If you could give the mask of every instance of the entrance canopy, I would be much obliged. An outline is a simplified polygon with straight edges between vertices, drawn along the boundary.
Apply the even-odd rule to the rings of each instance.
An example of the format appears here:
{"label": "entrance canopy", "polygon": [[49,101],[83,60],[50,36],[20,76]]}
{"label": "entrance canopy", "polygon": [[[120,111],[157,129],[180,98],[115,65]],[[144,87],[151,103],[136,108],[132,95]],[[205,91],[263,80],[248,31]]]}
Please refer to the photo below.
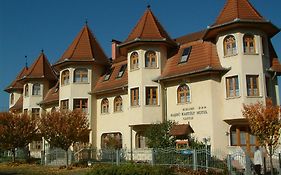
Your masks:
{"label": "entrance canopy", "polygon": [[184,136],[188,135],[192,133],[194,133],[194,131],[190,125],[188,124],[181,124],[179,125],[175,125],[171,128],[170,133],[170,135],[175,136]]}

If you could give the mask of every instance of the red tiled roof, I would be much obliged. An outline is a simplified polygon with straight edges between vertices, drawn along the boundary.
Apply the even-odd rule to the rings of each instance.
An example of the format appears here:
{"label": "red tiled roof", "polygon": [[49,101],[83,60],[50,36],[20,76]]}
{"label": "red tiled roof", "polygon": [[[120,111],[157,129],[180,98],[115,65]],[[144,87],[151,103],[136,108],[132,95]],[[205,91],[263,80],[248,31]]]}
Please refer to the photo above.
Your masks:
{"label": "red tiled roof", "polygon": [[194,133],[194,131],[190,125],[188,124],[182,124],[178,125],[173,125],[170,131],[170,135],[175,136],[182,136],[187,135],[193,133]]}
{"label": "red tiled roof", "polygon": [[152,12],[150,8],[148,7],[144,14],[140,19],[137,24],[131,32],[128,37],[125,41],[124,43],[127,43],[136,39],[143,40],[155,40],[166,41],[174,43],[174,41],[170,38],[168,34],[164,29]]}
{"label": "red tiled roof", "polygon": [[58,103],[59,99],[59,82],[57,82],[55,86],[50,89],[49,90],[45,96],[42,102],[39,103],[41,104],[47,104],[54,103]]}
{"label": "red tiled roof", "polygon": [[247,20],[261,21],[265,21],[265,20],[259,13],[251,4],[248,0],[228,0],[225,5],[217,19],[214,25],[218,25],[233,21],[236,19]]}
{"label": "red tiled roof", "polygon": [[31,66],[26,74],[22,79],[28,79],[39,78],[43,78],[48,80],[53,81],[57,79],[57,77],[54,72],[48,60],[43,52],[39,55],[39,56]]}
{"label": "red tiled roof", "polygon": [[22,109],[23,107],[23,96],[21,96],[17,101],[14,106],[13,105],[10,109],[10,111],[18,111]]}
{"label": "red tiled roof", "polygon": [[188,43],[193,41],[202,40],[206,31],[207,30],[203,30],[201,31],[192,33],[179,37],[175,39],[176,42],[181,44]]}
{"label": "red tiled roof", "polygon": [[[194,73],[206,70],[225,70],[221,65],[218,57],[216,47],[213,43],[209,42],[195,41],[197,42],[194,42],[182,45],[181,46],[177,54],[168,59],[163,72],[161,76],[160,75],[160,79],[163,79],[175,77],[191,73]],[[181,63],[179,64],[182,54],[185,48],[190,47],[188,46],[192,46],[192,48],[187,62],[185,63]]]}
{"label": "red tiled roof", "polygon": [[57,62],[56,64],[63,63],[61,62],[68,61],[94,61],[98,63],[104,64],[108,64],[108,61],[107,57],[99,44],[96,39],[93,35],[88,26],[89,25],[85,25],[82,29],[68,48]]}
{"label": "red tiled roof", "polygon": [[25,76],[28,71],[28,68],[26,67],[24,67],[17,76],[15,80],[4,90],[9,93],[13,90],[17,89],[21,89],[23,88],[23,84],[22,84],[17,80],[19,80]]}
{"label": "red tiled roof", "polygon": [[116,58],[121,60],[122,59],[123,61],[118,62],[114,63],[113,64],[111,67],[113,70],[113,71],[109,79],[110,80],[104,81],[104,79],[105,75],[101,76],[98,81],[98,82],[94,88],[94,93],[104,92],[107,91],[117,89],[124,87],[126,87],[128,84],[128,78],[127,67],[122,77],[120,78],[116,78],[122,65],[127,65],[127,59],[120,58]]}
{"label": "red tiled roof", "polygon": [[269,50],[270,62],[270,66],[271,66],[269,70],[272,71],[276,72],[281,73],[281,67],[280,63],[278,59],[278,57],[274,48],[270,40],[268,41],[269,45]]}

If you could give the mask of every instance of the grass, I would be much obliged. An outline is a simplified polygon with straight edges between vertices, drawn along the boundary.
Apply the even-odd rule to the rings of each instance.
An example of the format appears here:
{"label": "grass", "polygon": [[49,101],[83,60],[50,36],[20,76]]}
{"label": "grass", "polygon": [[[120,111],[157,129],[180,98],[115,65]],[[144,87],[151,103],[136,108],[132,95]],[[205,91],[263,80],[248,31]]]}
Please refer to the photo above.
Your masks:
{"label": "grass", "polygon": [[61,169],[58,167],[43,166],[39,165],[31,164],[27,164],[9,163],[0,163],[0,175],[84,175],[91,169],[87,168],[71,167],[71,169],[67,169],[65,168]]}

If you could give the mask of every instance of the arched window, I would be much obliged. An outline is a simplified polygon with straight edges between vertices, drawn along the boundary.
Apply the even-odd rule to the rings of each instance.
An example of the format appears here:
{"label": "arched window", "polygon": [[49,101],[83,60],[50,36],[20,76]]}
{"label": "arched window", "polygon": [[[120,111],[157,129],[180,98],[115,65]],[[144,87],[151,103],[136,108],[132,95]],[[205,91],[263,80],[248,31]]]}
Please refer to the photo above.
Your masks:
{"label": "arched window", "polygon": [[254,36],[250,34],[245,34],[243,38],[243,42],[244,52],[246,54],[254,54],[256,53],[255,48],[255,43]]}
{"label": "arched window", "polygon": [[109,102],[107,98],[104,98],[101,102],[101,113],[108,113],[109,111]]}
{"label": "arched window", "polygon": [[188,85],[184,84],[182,85],[180,85],[177,90],[177,95],[178,103],[183,103],[190,102],[190,90]]}
{"label": "arched window", "polygon": [[10,104],[14,104],[14,93],[12,93],[10,97]]}
{"label": "arched window", "polygon": [[121,112],[122,110],[122,97],[121,96],[117,96],[116,98],[115,96],[114,103],[114,112]]}
{"label": "arched window", "polygon": [[65,85],[69,84],[69,70],[64,70],[61,75],[61,85]]}
{"label": "arched window", "polygon": [[88,81],[88,69],[84,68],[79,68],[75,70],[74,73],[74,82],[79,83],[87,83]]}
{"label": "arched window", "polygon": [[130,61],[131,69],[132,70],[139,68],[139,67],[138,53],[137,52],[133,52],[130,57]]}
{"label": "arched window", "polygon": [[153,51],[147,51],[145,54],[145,67],[152,68],[156,68],[157,66],[157,57],[155,52]]}
{"label": "arched window", "polygon": [[29,87],[27,83],[25,86],[24,92],[26,93],[24,93],[26,98],[27,97],[29,96]]}
{"label": "arched window", "polygon": [[237,49],[235,37],[231,35],[230,35],[226,37],[225,38],[223,43],[224,45],[224,54],[225,56],[229,56],[237,54]]}
{"label": "arched window", "polygon": [[113,133],[106,133],[102,134],[101,139],[101,148],[105,148],[114,149],[122,148],[122,134],[120,132],[117,132]]}
{"label": "arched window", "polygon": [[40,84],[37,83],[33,85],[32,91],[32,95],[41,95],[41,88]]}

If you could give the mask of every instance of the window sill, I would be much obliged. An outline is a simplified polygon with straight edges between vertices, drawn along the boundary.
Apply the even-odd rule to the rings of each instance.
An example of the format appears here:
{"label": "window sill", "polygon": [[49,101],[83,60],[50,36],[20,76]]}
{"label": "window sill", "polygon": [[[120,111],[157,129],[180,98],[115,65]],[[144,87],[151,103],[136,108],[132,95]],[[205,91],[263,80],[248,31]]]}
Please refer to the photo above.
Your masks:
{"label": "window sill", "polygon": [[185,102],[181,103],[177,103],[177,105],[184,105],[191,104],[191,102]]}
{"label": "window sill", "polygon": [[135,69],[130,69],[130,72],[136,71],[141,69],[139,68],[133,68]]}
{"label": "window sill", "polygon": [[230,97],[226,97],[226,100],[229,100],[241,98],[241,96],[234,96]]}
{"label": "window sill", "polygon": [[101,113],[101,115],[107,115],[111,113],[107,112],[105,113]]}
{"label": "window sill", "polygon": [[224,55],[224,59],[225,58],[236,56],[239,54],[237,53],[229,55]]}
{"label": "window sill", "polygon": [[114,111],[114,114],[123,113],[122,109],[121,111]]}
{"label": "window sill", "polygon": [[245,55],[259,55],[259,53],[242,53]]}
{"label": "window sill", "polygon": [[91,84],[88,82],[75,82],[72,84]]}
{"label": "window sill", "polygon": [[264,96],[245,96],[248,98],[262,98]]}
{"label": "window sill", "polygon": [[160,107],[160,105],[159,104],[153,105],[147,104],[149,105],[145,105],[145,107]]}
{"label": "window sill", "polygon": [[136,105],[132,106],[131,104],[131,108],[139,108],[140,106],[141,105]]}
{"label": "window sill", "polygon": [[42,95],[31,95],[34,97],[42,97]]}
{"label": "window sill", "polygon": [[143,67],[146,69],[159,69],[159,67]]}

